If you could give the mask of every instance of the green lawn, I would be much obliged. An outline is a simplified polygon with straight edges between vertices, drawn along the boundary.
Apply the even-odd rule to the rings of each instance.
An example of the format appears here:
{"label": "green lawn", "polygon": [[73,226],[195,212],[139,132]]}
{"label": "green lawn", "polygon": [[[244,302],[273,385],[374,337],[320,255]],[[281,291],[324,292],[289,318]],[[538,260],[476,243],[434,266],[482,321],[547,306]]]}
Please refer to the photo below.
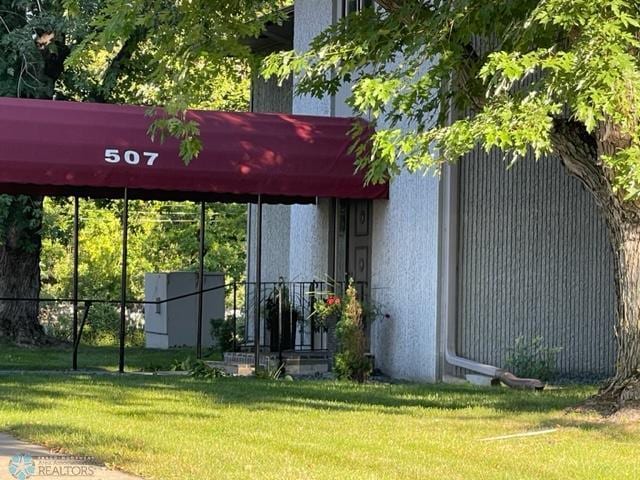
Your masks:
{"label": "green lawn", "polygon": [[[184,377],[96,376],[52,376],[32,374],[0,377],[0,431],[7,431],[25,439],[77,454],[95,456],[110,465],[154,479],[381,479],[640,479],[640,426],[603,423],[598,417],[565,412],[565,408],[578,403],[595,390],[587,387],[572,387],[536,393],[517,392],[503,388],[484,389],[461,386],[386,385],[380,384],[357,385],[327,382],[283,382],[225,377],[207,382]],[[484,441],[488,437],[557,427],[558,431],[543,436]]]}
{"label": "green lawn", "polygon": [[[71,346],[55,347],[39,347],[35,348],[21,347],[0,342],[0,370],[67,370],[71,368],[72,350]],[[174,359],[183,360],[189,356],[195,359],[195,348],[174,348],[167,350],[159,350],[136,347],[126,347],[125,356],[126,371],[145,371],[169,369]],[[97,347],[81,345],[79,349],[78,364],[79,369],[114,371],[118,369],[119,354],[118,347],[112,346],[101,346]],[[218,359],[219,354],[214,357]]]}

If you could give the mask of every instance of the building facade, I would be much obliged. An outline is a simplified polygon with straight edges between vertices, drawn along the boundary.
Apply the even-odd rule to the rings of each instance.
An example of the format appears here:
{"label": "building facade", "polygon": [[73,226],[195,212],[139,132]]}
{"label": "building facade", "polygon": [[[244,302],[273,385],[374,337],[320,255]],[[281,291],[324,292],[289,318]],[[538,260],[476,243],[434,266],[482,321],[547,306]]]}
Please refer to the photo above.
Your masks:
{"label": "building facade", "polygon": [[[442,177],[403,173],[391,182],[389,200],[357,201],[318,200],[316,205],[264,206],[262,234],[263,247],[262,278],[268,282],[352,277],[368,286],[365,295],[388,316],[374,320],[368,335],[376,367],[391,377],[431,382],[467,371],[446,361],[448,355],[503,368],[516,339],[541,337],[547,346],[558,347],[557,372],[567,376],[606,376],[612,372],[614,359],[614,318],[613,265],[604,225],[590,196],[576,180],[567,175],[558,158],[525,159],[508,171],[499,154],[477,151],[465,158]],[[337,95],[319,99],[292,95],[295,80],[282,86],[256,79],[253,85],[253,111],[335,116],[352,116],[345,102],[350,86],[346,85]],[[358,8],[368,2],[341,0],[297,0],[290,14],[291,44],[270,42],[266,52],[289,47],[304,51],[312,39],[346,12]],[[250,207],[249,238],[255,240],[255,207]],[[249,243],[249,280],[252,274],[254,240]]]}

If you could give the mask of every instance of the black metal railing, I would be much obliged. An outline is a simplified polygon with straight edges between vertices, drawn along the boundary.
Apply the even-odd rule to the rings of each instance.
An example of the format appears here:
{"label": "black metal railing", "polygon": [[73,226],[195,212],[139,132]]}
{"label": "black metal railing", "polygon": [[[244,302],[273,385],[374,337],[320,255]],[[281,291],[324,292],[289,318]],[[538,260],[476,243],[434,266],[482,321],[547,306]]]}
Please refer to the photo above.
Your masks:
{"label": "black metal railing", "polygon": [[[219,285],[208,288],[199,288],[195,291],[159,300],[146,300],[130,299],[125,296],[123,300],[119,300],[98,298],[58,297],[8,297],[0,296],[0,302],[36,302],[39,304],[54,304],[69,303],[74,305],[74,313],[79,310],[79,305],[83,305],[82,309],[83,313],[80,323],[76,326],[75,321],[72,342],[72,367],[75,371],[77,367],[78,350],[81,343],[82,337],[88,318],[91,307],[96,304],[104,304],[131,307],[141,307],[147,305],[160,305],[196,296],[201,297],[207,293],[223,289],[234,288],[234,299],[236,295],[237,282],[232,282],[223,285]],[[120,331],[120,365],[124,357],[124,345],[126,329],[121,326]],[[200,330],[196,342],[198,348],[201,341]],[[126,318],[126,311],[120,314]],[[234,330],[235,328],[235,318],[234,320]]]}
{"label": "black metal railing", "polygon": [[[277,282],[251,282],[234,283],[233,292],[234,305],[238,304],[236,298],[238,291],[244,290],[245,300],[242,315],[234,307],[232,316],[235,351],[256,351],[255,324],[256,318],[259,323],[259,350],[264,353],[278,353],[281,358],[284,351],[324,351],[331,350],[334,343],[333,333],[325,322],[320,322],[315,313],[315,302],[324,301],[331,295],[343,296],[348,282],[322,281],[303,281],[287,282],[282,280]],[[360,299],[365,298],[366,282],[354,283]],[[259,308],[255,301],[260,298]],[[260,288],[259,296],[256,288]]]}
{"label": "black metal railing", "polygon": [[[200,297],[207,293],[222,289],[226,290],[231,314],[228,318],[232,323],[234,352],[247,351],[256,352],[255,332],[259,330],[259,351],[266,353],[278,353],[281,359],[285,351],[322,351],[331,350],[331,346],[334,341],[333,334],[326,324],[319,322],[315,313],[315,301],[325,301],[330,295],[343,296],[348,282],[323,281],[271,282],[260,282],[232,281],[221,285],[209,288],[200,288],[191,292],[168,298],[155,300],[86,298],[72,297],[49,298],[13,297],[0,297],[0,302],[35,302],[47,304],[72,303],[76,312],[82,311],[82,316],[73,332],[72,367],[77,368],[78,351],[89,315],[92,306],[96,304],[108,304],[116,306],[139,307],[146,305],[160,305],[196,296]],[[354,282],[359,299],[366,299],[366,282]],[[256,318],[259,324],[259,329],[255,329]],[[119,342],[124,345],[122,337]],[[124,355],[120,352],[122,362]],[[255,301],[260,298],[259,305]]]}

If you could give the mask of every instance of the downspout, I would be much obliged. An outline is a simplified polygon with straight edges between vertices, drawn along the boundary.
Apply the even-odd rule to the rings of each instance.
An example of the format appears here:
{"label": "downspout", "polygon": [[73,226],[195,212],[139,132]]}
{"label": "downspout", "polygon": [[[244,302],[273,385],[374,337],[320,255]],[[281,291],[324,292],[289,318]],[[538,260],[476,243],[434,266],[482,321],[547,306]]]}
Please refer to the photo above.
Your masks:
{"label": "downspout", "polygon": [[446,165],[443,169],[441,178],[440,237],[440,292],[440,316],[442,328],[442,348],[445,362],[450,365],[467,369],[494,378],[498,378],[503,374],[504,370],[494,366],[481,363],[462,357],[457,353],[456,338],[456,329],[457,317],[456,313],[457,297],[456,273],[457,269],[457,244],[458,234],[457,230],[458,196],[458,165]]}
{"label": "downspout", "polygon": [[[501,381],[512,388],[538,389],[544,388],[544,383],[536,379],[519,378],[504,369],[495,366],[482,363],[460,356],[457,351],[456,333],[457,327],[457,267],[459,192],[459,165],[449,164],[444,166],[441,177],[439,220],[440,225],[439,270],[440,289],[439,300],[439,316],[441,328],[441,350],[446,364],[457,367],[466,369]],[[450,104],[448,120],[449,124],[453,123],[453,106]],[[441,377],[444,377],[444,364],[441,369]]]}

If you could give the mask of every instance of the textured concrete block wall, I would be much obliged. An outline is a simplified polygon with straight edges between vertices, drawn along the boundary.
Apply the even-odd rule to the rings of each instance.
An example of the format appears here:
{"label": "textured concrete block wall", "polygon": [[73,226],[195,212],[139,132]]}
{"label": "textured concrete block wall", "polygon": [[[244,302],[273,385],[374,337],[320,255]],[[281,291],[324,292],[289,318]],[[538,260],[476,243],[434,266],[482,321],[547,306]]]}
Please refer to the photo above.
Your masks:
{"label": "textured concrete block wall", "polygon": [[293,84],[291,79],[284,81],[280,85],[276,77],[266,80],[255,74],[252,79],[251,104],[251,111],[255,112],[270,113],[291,113],[293,96],[292,92]]}
{"label": "textured concrete block wall", "polygon": [[613,265],[606,228],[591,197],[575,178],[569,177],[557,157],[546,157],[537,162],[530,157],[508,170],[497,152],[487,155],[477,150],[461,162],[458,273],[458,348],[462,355],[477,361],[504,367],[507,354],[518,336],[531,337],[542,336],[548,346],[563,348],[557,359],[557,369],[564,375],[592,375],[605,376],[612,373],[615,358]]}

